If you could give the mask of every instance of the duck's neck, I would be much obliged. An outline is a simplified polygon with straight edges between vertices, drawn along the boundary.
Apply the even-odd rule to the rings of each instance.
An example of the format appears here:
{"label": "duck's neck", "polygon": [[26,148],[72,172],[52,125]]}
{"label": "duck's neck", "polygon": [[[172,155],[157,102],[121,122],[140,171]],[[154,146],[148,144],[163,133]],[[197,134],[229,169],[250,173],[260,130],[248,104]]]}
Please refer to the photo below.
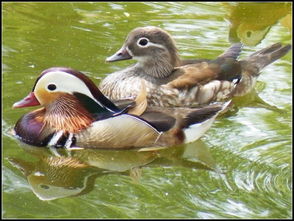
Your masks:
{"label": "duck's neck", "polygon": [[93,118],[89,112],[79,103],[77,99],[69,97],[65,97],[62,99],[58,99],[53,103],[45,107],[46,109],[44,120],[47,125],[57,131],[63,131],[71,133],[75,133],[88,127],[93,122]]}
{"label": "duck's neck", "polygon": [[152,77],[162,79],[162,78],[166,78],[170,76],[174,67],[178,66],[180,62],[177,52],[175,52],[172,56],[169,54],[162,54],[159,56],[154,55],[153,57],[143,57],[138,59],[138,63],[134,66],[137,68],[140,68],[144,70],[145,73]]}

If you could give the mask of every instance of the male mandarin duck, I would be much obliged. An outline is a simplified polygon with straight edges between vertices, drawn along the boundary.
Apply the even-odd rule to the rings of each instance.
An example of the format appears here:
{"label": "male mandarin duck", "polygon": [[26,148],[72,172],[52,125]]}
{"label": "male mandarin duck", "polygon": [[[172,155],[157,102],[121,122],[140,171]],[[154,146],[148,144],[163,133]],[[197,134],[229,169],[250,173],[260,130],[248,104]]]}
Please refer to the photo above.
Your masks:
{"label": "male mandarin duck", "polygon": [[28,144],[38,146],[47,146],[71,148],[71,147],[116,149],[137,148],[155,146],[168,146],[195,141],[207,131],[218,114],[228,106],[229,102],[211,105],[204,108],[186,108],[173,109],[167,108],[163,109],[145,110],[138,116],[126,112],[133,107],[120,108],[102,94],[101,92],[91,80],[80,72],[69,68],[55,67],[43,71],[36,81],[30,94],[20,101],[15,103],[12,107],[17,108],[41,105],[43,107],[28,113],[19,119],[15,126],[14,130],[17,137],[22,141]]}
{"label": "male mandarin duck", "polygon": [[171,107],[194,107],[203,106],[218,101],[222,101],[230,99],[234,96],[242,96],[251,91],[255,84],[257,78],[261,69],[283,56],[291,49],[291,45],[282,46],[280,43],[274,44],[250,55],[250,56],[239,61],[237,59],[241,51],[242,43],[233,44],[228,50],[213,60],[204,59],[198,60],[181,60],[179,56],[174,42],[171,36],[165,31],[157,27],[147,26],[149,27],[140,27],[131,31],[121,49],[105,60],[110,62],[134,58],[137,63],[122,70],[110,74],[101,82],[99,87],[106,96],[111,99],[121,99],[129,97],[136,97],[140,89],[140,81],[145,81],[147,93],[148,105],[154,106]]}

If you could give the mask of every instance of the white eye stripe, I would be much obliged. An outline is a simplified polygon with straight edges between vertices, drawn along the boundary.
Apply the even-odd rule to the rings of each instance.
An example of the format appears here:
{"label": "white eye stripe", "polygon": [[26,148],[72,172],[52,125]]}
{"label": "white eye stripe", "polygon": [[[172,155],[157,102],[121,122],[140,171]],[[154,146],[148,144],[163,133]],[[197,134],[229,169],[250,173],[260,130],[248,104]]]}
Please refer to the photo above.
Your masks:
{"label": "white eye stripe", "polygon": [[126,47],[126,50],[129,54],[130,55],[133,57],[134,57],[134,55],[128,47]]}
{"label": "white eye stripe", "polygon": [[160,48],[167,50],[165,46],[158,44],[150,42],[149,41],[149,46],[152,46]]}

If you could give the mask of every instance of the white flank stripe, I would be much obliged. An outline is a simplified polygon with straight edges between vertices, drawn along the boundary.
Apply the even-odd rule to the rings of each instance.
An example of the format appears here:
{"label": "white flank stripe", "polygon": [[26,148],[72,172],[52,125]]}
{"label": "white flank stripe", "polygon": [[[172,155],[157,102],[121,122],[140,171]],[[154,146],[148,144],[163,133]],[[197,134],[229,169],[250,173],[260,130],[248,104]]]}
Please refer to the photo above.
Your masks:
{"label": "white flank stripe", "polygon": [[63,131],[60,131],[56,133],[55,132],[54,136],[53,136],[48,144],[48,146],[55,146],[56,144],[63,134]]}
{"label": "white flank stripe", "polygon": [[70,148],[72,143],[73,133],[70,133],[68,138],[66,142],[64,147],[67,149],[69,149]]}

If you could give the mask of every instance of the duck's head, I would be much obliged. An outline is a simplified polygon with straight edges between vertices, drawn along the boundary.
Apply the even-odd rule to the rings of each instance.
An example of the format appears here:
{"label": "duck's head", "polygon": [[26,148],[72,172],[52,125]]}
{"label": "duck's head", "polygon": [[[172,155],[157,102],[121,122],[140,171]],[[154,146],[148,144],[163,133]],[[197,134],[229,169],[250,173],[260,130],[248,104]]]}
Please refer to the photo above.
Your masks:
{"label": "duck's head", "polygon": [[151,71],[146,73],[159,78],[168,76],[173,68],[179,64],[179,59],[177,49],[175,43],[170,35],[165,31],[160,28],[151,26],[141,27],[135,29],[131,31],[127,37],[125,42],[121,49],[111,56],[106,59],[106,61],[110,62],[129,59],[133,58],[138,61],[138,65],[142,67],[146,70],[150,70]]}
{"label": "duck's head", "polygon": [[107,109],[113,112],[118,111],[118,109],[111,101],[107,99],[90,79],[82,73],[75,70],[69,68],[59,67],[55,67],[44,70],[41,74],[36,80],[32,90],[28,96],[18,102],[14,103],[13,108],[18,108],[34,106],[41,105],[48,108],[53,104],[57,102],[61,99],[76,99],[82,102],[83,106],[88,102],[93,101],[103,108]]}
{"label": "duck's head", "polygon": [[60,130],[72,132],[75,132],[85,128],[90,125],[94,121],[108,117],[120,111],[112,102],[105,97],[90,79],[81,73],[70,68],[54,67],[43,71],[36,81],[32,90],[27,97],[17,102],[13,106],[13,108],[20,108],[40,105],[44,107],[42,117],[43,121],[51,128],[56,131]]}

